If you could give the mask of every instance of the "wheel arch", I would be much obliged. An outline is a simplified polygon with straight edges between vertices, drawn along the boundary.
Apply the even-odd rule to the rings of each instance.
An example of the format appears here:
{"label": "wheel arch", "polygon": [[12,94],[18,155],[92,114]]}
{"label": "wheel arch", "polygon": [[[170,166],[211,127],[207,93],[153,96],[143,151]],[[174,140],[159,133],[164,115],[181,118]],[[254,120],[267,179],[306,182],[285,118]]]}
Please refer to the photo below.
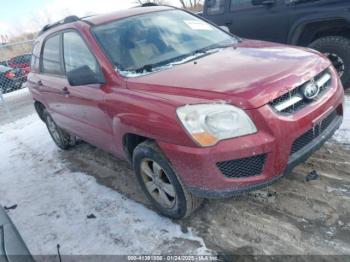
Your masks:
{"label": "wheel arch", "polygon": [[153,139],[140,135],[132,133],[126,133],[123,137],[122,142],[123,140],[123,148],[127,156],[127,157],[131,164],[132,163],[133,153],[136,147],[143,142],[147,140],[155,141]]}
{"label": "wheel arch", "polygon": [[288,37],[288,43],[291,44],[303,46],[307,46],[314,41],[322,37],[329,36],[342,36],[350,38],[350,24],[346,19],[342,18],[328,18],[320,20],[318,19],[313,20],[301,21],[294,25]]}

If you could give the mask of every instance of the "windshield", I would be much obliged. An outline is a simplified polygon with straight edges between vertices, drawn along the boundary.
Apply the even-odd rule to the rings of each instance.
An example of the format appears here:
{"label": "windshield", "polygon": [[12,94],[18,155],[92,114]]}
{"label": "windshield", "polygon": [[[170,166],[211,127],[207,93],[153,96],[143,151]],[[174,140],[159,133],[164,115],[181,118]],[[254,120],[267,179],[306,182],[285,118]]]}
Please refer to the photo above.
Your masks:
{"label": "windshield", "polygon": [[192,58],[209,54],[215,49],[231,45],[237,42],[237,39],[206,22],[188,13],[178,10],[170,10],[168,11],[155,12],[114,21],[110,23],[94,27],[93,31],[98,41],[116,67],[123,75],[130,76],[130,73],[139,73],[155,71],[163,66],[176,64],[188,61]]}

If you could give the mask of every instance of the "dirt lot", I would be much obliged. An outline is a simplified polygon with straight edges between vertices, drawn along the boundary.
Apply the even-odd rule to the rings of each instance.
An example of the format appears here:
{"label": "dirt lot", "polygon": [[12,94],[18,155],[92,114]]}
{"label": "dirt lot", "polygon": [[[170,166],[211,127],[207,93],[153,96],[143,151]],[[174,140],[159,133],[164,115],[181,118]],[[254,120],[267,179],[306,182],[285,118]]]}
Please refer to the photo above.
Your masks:
{"label": "dirt lot", "polygon": [[[255,254],[350,254],[350,148],[332,141],[328,143],[320,150],[306,163],[296,168],[292,174],[263,190],[246,194],[236,198],[215,200],[206,200],[202,208],[188,219],[175,222],[180,224],[183,231],[192,228],[204,239],[207,247],[220,253]],[[65,152],[59,151],[58,157],[74,172],[83,172],[96,178],[98,182],[119,192],[129,198],[152,208],[149,204],[140,190],[130,169],[128,163],[116,159],[110,155],[85,143],[80,143],[75,149]],[[306,182],[306,175],[313,170],[317,170],[320,177],[314,181]]]}

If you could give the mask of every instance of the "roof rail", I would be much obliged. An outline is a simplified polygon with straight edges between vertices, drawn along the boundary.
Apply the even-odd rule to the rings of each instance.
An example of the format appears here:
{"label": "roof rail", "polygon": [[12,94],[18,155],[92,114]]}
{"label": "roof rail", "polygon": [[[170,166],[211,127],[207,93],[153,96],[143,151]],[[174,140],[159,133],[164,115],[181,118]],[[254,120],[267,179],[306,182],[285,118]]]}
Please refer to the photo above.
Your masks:
{"label": "roof rail", "polygon": [[49,24],[45,25],[39,33],[39,36],[48,30],[57,26],[73,22],[80,21],[80,18],[74,15],[73,15],[65,18],[64,19],[52,24]]}
{"label": "roof rail", "polygon": [[149,2],[142,4],[141,7],[149,7],[154,6],[158,6],[160,5],[155,3]]}

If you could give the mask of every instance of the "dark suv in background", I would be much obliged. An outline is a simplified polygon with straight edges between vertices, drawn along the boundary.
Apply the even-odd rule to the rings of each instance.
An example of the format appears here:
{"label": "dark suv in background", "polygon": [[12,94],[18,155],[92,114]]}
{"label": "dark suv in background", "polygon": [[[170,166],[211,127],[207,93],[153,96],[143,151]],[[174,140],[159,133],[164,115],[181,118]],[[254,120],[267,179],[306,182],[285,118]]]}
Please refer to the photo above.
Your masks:
{"label": "dark suv in background", "polygon": [[242,37],[309,47],[317,50],[325,54],[330,59],[340,75],[345,88],[350,87],[350,0],[206,0],[204,6],[203,17],[221,26],[227,26],[232,33]]}

